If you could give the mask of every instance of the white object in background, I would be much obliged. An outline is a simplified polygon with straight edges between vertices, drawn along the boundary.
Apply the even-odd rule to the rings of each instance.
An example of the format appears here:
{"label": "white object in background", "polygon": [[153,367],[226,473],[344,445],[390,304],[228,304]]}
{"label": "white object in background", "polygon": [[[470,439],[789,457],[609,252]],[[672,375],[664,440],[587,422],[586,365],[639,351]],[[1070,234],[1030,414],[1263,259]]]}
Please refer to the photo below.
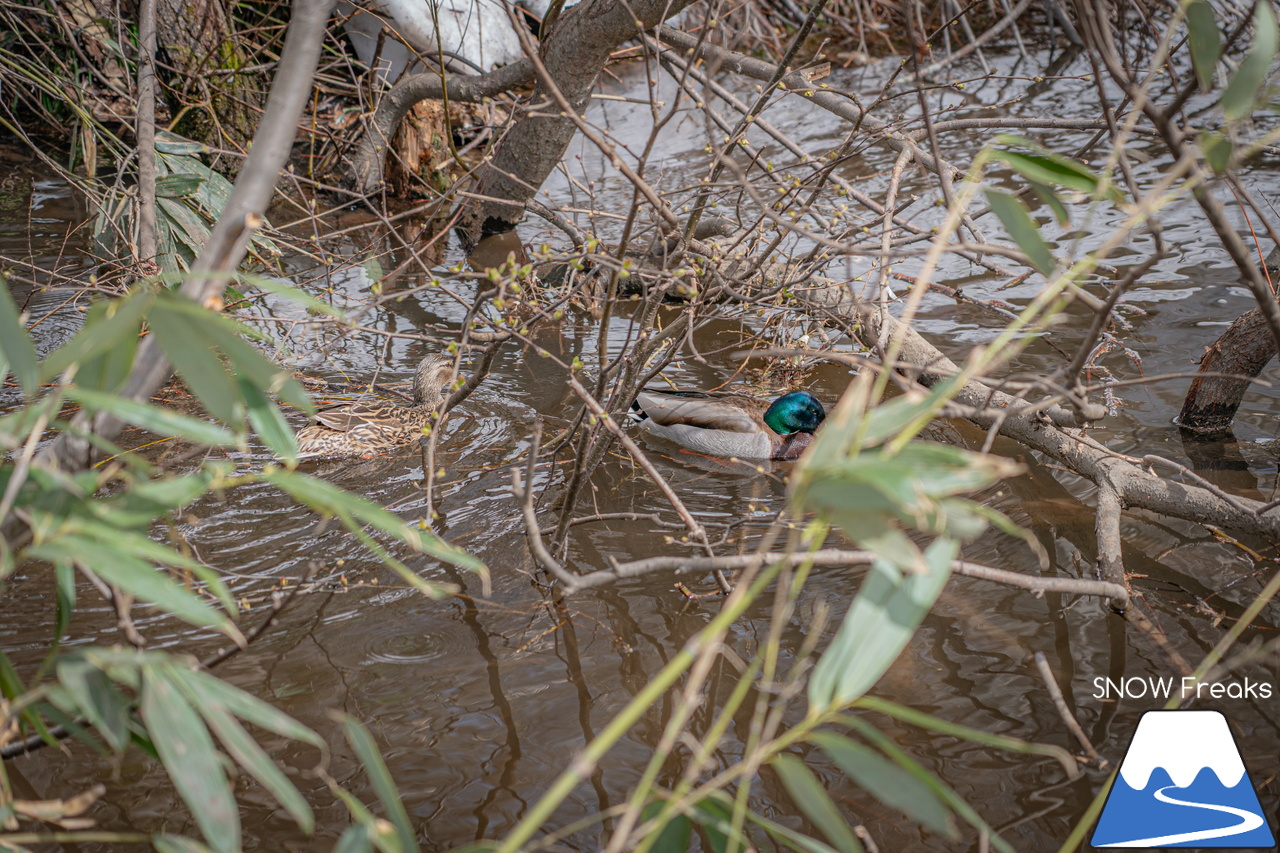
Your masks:
{"label": "white object in background", "polygon": [[[444,58],[457,71],[470,74],[515,62],[522,57],[519,38],[512,25],[505,0],[365,0],[359,6],[347,0],[339,0],[338,12],[350,16],[346,24],[347,34],[360,59],[370,65],[377,50],[377,42],[385,22],[421,55],[436,56],[440,50],[460,56],[471,66]],[[416,57],[388,32],[380,59],[380,73],[384,80],[393,82],[407,68],[419,63]],[[517,4],[541,18],[550,7],[551,0],[521,0]]]}

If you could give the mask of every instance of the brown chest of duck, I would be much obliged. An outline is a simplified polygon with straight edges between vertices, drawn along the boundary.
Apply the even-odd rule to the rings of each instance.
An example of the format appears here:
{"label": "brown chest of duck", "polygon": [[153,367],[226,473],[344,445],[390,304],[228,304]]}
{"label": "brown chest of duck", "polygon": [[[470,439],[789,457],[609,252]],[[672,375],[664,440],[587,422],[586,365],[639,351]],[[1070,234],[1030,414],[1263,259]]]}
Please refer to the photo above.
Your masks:
{"label": "brown chest of duck", "polygon": [[413,406],[384,400],[340,404],[323,408],[316,413],[317,423],[300,429],[296,434],[300,458],[355,456],[373,455],[411,442],[422,435],[442,397],[452,371],[452,359],[440,354],[429,354],[419,363],[413,382]]}

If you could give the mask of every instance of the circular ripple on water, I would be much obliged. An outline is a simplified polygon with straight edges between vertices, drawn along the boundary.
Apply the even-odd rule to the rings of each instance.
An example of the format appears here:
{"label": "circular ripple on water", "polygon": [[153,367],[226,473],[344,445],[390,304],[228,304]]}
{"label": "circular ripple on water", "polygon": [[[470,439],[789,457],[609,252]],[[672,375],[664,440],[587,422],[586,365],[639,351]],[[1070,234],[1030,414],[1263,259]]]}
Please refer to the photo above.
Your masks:
{"label": "circular ripple on water", "polygon": [[469,657],[474,652],[475,638],[463,625],[451,618],[443,618],[443,614],[404,619],[404,627],[391,631],[384,620],[376,619],[368,632],[353,632],[354,636],[348,635],[351,640],[360,646],[361,669],[378,665],[413,666],[461,655]]}

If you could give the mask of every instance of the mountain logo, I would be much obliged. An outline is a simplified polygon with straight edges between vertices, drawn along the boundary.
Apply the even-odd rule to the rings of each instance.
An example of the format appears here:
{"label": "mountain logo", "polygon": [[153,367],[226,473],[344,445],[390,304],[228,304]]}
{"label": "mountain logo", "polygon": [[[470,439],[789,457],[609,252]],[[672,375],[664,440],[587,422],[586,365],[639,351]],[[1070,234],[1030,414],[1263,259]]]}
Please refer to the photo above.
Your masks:
{"label": "mountain logo", "polygon": [[1092,838],[1094,848],[1199,847],[1274,848],[1276,844],[1225,717],[1218,711],[1152,711],[1144,712],[1117,775]]}

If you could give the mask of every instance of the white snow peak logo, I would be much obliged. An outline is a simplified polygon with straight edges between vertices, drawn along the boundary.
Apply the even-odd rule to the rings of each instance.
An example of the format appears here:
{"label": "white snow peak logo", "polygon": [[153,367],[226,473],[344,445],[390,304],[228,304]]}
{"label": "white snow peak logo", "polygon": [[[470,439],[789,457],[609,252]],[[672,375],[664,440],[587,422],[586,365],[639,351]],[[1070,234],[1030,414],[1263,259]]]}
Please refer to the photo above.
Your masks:
{"label": "white snow peak logo", "polygon": [[1190,847],[1273,848],[1275,843],[1225,717],[1218,711],[1148,711],[1143,715],[1122,763],[1092,838],[1094,848],[1139,847]]}

